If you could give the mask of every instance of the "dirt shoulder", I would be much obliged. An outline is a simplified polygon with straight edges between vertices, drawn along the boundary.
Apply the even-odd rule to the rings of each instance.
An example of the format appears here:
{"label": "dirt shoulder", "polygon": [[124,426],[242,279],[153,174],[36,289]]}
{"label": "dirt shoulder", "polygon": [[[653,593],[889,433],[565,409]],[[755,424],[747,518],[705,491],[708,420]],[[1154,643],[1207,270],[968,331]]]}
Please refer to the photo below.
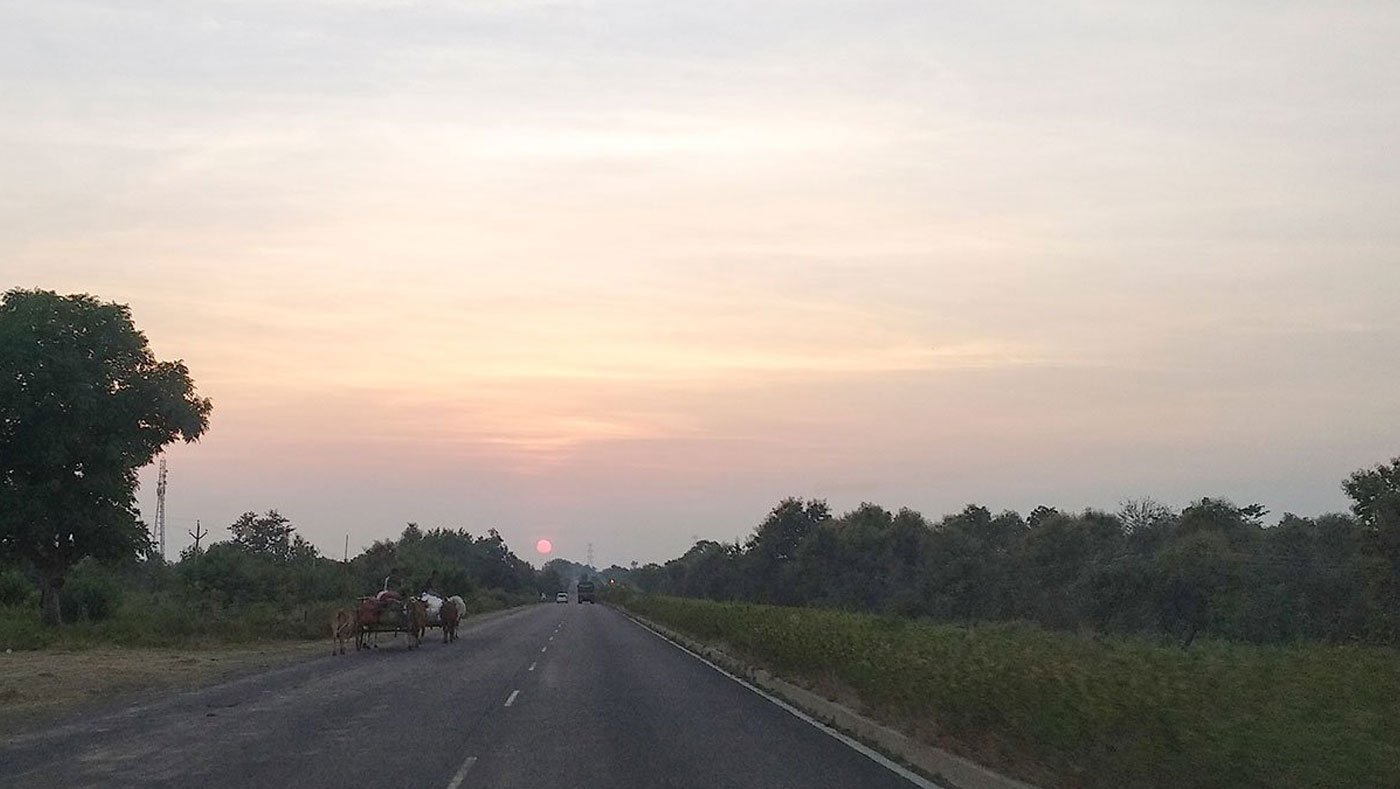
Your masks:
{"label": "dirt shoulder", "polygon": [[245,674],[262,671],[327,653],[328,641],[297,641],[192,649],[157,649],[102,647],[73,651],[48,650],[0,653],[0,737],[33,730],[77,712],[212,685]]}
{"label": "dirt shoulder", "polygon": [[[79,649],[51,649],[31,651],[0,652],[0,738],[31,732],[83,712],[154,700],[169,694],[196,689],[330,654],[330,639],[310,641],[273,641],[248,644],[167,648],[132,648],[113,646],[96,646]],[[521,606],[468,616],[458,627],[462,631],[522,611]],[[427,638],[439,637],[433,630]]]}

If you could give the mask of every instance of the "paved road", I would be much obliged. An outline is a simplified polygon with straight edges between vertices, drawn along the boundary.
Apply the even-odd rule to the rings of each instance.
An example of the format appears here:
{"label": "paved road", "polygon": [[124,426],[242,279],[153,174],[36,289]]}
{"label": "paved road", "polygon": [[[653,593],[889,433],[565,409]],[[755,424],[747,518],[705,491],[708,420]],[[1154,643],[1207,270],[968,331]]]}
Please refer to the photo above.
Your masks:
{"label": "paved road", "polygon": [[909,788],[904,779],[722,675],[609,608],[572,604],[532,606],[469,626],[452,646],[430,639],[415,653],[392,641],[375,652],[322,658],[31,733],[0,745],[0,786],[49,787],[103,786],[367,788],[559,787],[801,787]]}

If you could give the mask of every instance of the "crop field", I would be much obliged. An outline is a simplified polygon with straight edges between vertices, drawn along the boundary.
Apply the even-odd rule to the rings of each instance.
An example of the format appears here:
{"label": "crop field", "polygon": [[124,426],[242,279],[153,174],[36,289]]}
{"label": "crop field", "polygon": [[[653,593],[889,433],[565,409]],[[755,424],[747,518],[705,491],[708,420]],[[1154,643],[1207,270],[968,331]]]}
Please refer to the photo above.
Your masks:
{"label": "crop field", "polygon": [[1052,632],[1028,625],[955,626],[844,612],[637,595],[624,602],[628,609],[812,688],[856,696],[865,713],[932,743],[1040,785],[1075,787],[1231,787],[1400,786],[1400,651],[1378,648],[1321,645],[1259,646],[1201,641],[1187,650],[1136,640]]}

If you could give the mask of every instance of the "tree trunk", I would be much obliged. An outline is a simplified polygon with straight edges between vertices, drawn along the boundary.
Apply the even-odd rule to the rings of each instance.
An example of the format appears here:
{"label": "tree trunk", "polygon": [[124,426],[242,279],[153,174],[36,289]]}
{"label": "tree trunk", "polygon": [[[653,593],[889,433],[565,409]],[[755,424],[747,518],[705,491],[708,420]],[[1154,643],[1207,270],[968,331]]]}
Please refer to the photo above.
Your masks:
{"label": "tree trunk", "polygon": [[1189,624],[1189,629],[1180,646],[1184,650],[1188,649],[1197,635],[1199,628],[1199,623],[1194,620]]}
{"label": "tree trunk", "polygon": [[42,621],[45,626],[56,627],[61,624],[60,590],[63,585],[63,577],[52,577],[46,573],[41,573],[40,579],[42,614]]}

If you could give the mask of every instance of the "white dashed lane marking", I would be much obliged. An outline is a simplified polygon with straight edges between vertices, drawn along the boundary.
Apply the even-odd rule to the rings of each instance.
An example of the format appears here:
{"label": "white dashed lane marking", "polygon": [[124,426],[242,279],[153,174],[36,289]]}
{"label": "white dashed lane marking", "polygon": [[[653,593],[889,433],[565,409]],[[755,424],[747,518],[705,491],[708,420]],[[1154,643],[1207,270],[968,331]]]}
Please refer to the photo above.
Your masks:
{"label": "white dashed lane marking", "polygon": [[477,761],[477,757],[472,756],[466,758],[464,762],[447,786],[447,789],[458,789],[462,784],[468,772]]}

